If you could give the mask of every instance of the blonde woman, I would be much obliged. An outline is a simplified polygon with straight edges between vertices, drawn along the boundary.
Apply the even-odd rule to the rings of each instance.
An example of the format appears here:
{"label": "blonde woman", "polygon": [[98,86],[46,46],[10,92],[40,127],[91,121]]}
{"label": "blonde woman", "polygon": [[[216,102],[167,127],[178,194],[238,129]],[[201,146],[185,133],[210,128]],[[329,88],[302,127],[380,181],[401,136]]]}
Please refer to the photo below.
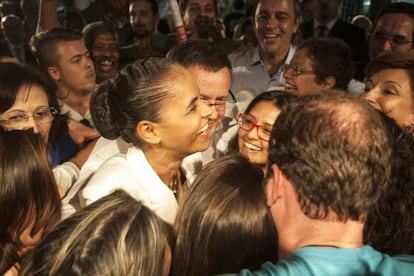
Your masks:
{"label": "blonde woman", "polygon": [[27,258],[22,265],[21,276],[28,275],[87,275],[91,276],[105,275],[109,276],[128,275],[134,276],[161,275],[165,276],[169,274],[171,258],[171,248],[170,243],[173,239],[172,227],[157,216],[140,202],[136,201],[124,191],[118,190],[86,207],[61,222],[38,246]]}

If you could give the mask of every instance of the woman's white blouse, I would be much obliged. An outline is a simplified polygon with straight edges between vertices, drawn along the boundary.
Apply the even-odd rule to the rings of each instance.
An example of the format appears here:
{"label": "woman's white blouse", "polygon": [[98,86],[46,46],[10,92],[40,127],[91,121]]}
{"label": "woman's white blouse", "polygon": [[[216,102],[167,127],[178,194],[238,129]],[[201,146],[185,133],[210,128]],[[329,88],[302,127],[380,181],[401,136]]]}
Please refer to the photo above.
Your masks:
{"label": "woman's white blouse", "polygon": [[178,205],[175,197],[172,191],[162,181],[149,164],[142,150],[132,146],[128,150],[126,154],[118,154],[105,161],[92,177],[84,189],[80,194],[82,204],[87,205],[109,194],[116,189],[122,189],[151,209],[159,216],[166,221],[173,224],[177,213]]}

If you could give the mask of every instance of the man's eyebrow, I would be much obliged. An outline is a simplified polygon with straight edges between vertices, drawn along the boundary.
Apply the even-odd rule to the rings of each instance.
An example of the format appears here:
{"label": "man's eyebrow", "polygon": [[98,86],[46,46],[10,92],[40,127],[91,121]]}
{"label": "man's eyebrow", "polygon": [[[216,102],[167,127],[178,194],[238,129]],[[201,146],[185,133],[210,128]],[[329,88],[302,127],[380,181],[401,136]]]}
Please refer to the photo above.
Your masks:
{"label": "man's eyebrow", "polygon": [[72,61],[83,56],[85,56],[89,55],[89,51],[87,49],[84,53],[80,53],[75,55],[70,58],[71,62]]}

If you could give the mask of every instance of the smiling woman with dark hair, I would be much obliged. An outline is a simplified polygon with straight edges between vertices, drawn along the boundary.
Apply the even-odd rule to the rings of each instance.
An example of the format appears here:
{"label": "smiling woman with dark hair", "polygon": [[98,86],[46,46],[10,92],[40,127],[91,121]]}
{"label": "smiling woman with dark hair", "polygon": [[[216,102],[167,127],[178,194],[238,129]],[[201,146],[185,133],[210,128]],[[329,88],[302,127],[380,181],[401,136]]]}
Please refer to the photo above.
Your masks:
{"label": "smiling woman with dark hair", "polygon": [[297,96],[281,91],[266,91],[256,96],[249,104],[243,114],[239,114],[238,121],[239,127],[238,134],[230,141],[229,148],[229,152],[239,152],[248,158],[250,162],[260,167],[265,173],[268,150],[268,146],[270,137],[270,133],[273,125],[280,113],[283,107],[297,98]]}
{"label": "smiling woman with dark hair", "polygon": [[175,226],[177,237],[173,253],[172,276],[191,275],[203,276],[237,272],[244,268],[259,269],[261,264],[266,261],[276,261],[278,253],[276,230],[267,207],[263,184],[263,171],[249,162],[246,158],[239,154],[235,154],[212,161],[202,170],[189,190],[184,192]]}
{"label": "smiling woman with dark hair", "polygon": [[211,107],[201,101],[198,87],[194,78],[189,71],[177,63],[167,59],[155,58],[140,60],[123,68],[115,79],[105,82],[91,100],[91,113],[96,126],[103,137],[113,140],[120,138],[131,144],[124,153],[118,154],[106,160],[97,170],[81,193],[86,205],[110,193],[115,189],[122,189],[126,191],[136,199],[140,200],[162,218],[168,222],[173,223],[177,212],[177,204],[176,197],[181,190],[185,181],[181,166],[182,160],[192,153],[205,150],[209,145],[213,130],[209,128],[209,118],[212,113]]}

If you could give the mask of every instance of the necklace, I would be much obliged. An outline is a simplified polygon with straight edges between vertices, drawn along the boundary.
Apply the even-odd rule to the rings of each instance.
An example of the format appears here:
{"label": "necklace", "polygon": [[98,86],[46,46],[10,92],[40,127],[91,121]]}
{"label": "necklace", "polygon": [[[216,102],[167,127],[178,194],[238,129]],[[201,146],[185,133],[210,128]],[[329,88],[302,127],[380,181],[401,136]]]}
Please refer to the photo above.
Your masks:
{"label": "necklace", "polygon": [[173,177],[172,185],[173,186],[169,188],[172,190],[172,191],[176,199],[178,199],[179,183],[179,181],[177,173],[175,173]]}

